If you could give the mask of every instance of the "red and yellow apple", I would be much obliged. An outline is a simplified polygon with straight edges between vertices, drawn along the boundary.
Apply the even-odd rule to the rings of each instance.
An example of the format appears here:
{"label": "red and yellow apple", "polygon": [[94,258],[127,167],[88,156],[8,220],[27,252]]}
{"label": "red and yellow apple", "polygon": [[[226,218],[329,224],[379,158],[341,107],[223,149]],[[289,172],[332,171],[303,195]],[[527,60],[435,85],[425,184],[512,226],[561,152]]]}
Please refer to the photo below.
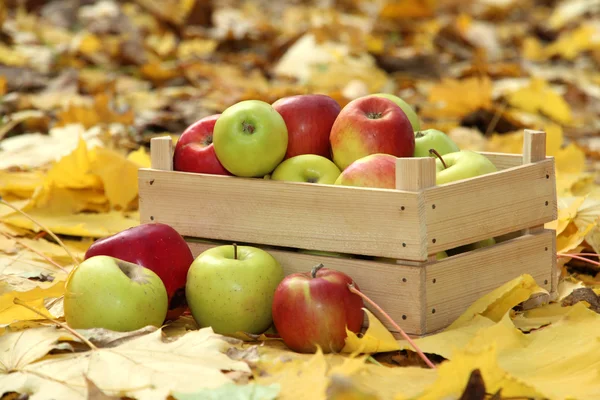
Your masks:
{"label": "red and yellow apple", "polygon": [[402,109],[390,99],[383,97],[370,95],[355,99],[346,105],[341,111],[331,128],[330,139],[333,160],[342,171],[355,161],[369,155],[379,153],[389,154],[398,157],[412,157],[415,149],[415,135],[410,121]]}
{"label": "red and yellow apple", "polygon": [[203,118],[195,122],[185,129],[177,141],[173,157],[173,168],[177,171],[212,174],[223,175],[231,175],[231,173],[225,169],[218,159],[216,155],[213,143],[213,132],[215,124],[221,114],[215,114]]}
{"label": "red and yellow apple", "polygon": [[396,188],[396,163],[397,157],[388,154],[376,153],[361,158],[353,162],[342,172],[334,183],[336,185],[365,187],[394,189]]}

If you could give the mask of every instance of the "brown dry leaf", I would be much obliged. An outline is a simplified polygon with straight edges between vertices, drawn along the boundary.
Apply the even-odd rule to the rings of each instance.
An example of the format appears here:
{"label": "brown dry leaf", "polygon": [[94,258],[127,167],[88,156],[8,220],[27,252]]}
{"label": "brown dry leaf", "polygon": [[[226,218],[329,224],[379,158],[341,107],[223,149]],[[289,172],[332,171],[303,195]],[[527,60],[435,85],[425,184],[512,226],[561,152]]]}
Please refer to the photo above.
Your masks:
{"label": "brown dry leaf", "polygon": [[438,0],[433,0],[413,1],[411,0],[393,0],[385,3],[379,11],[379,17],[384,19],[401,20],[408,18],[414,18],[429,17],[433,16]]}
{"label": "brown dry leaf", "polygon": [[[492,82],[488,77],[480,78],[475,77],[461,80],[446,78],[440,83],[432,87],[429,92],[427,101],[419,115],[426,117],[436,118],[443,117],[452,117],[459,118],[476,111],[480,109],[490,109],[492,105]],[[457,92],[464,95],[457,96]]]}
{"label": "brown dry leaf", "polygon": [[[36,361],[39,357],[32,357],[0,374],[0,387],[7,391],[34,393],[36,397],[42,400],[60,398],[65,400],[79,399],[86,394],[85,378],[90,379],[101,391],[110,396],[126,396],[138,399],[164,399],[174,391],[181,392],[190,392],[205,388],[214,388],[232,382],[224,372],[229,371],[238,371],[249,374],[251,370],[246,363],[228,358],[224,353],[231,345],[219,335],[214,334],[210,327],[189,332],[173,341],[164,340],[162,331],[158,330],[126,341],[115,347],[49,357]],[[6,342],[4,355],[11,358],[20,353],[31,348],[32,343],[20,343],[17,336],[23,332],[4,334],[0,339]],[[46,336],[33,328],[25,331],[31,335]],[[37,354],[43,356],[41,349]]]}
{"label": "brown dry leaf", "polygon": [[0,76],[0,96],[3,96],[7,91],[7,84],[6,79],[4,76]]}

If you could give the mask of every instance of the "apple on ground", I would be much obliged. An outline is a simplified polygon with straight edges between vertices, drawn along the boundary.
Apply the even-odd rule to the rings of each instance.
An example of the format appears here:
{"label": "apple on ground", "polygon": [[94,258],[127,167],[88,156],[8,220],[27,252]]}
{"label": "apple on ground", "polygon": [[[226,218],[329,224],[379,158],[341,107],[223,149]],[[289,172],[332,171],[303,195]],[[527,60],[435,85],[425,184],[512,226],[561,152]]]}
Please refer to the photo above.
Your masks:
{"label": "apple on ground", "polygon": [[334,183],[335,185],[365,187],[378,188],[395,189],[396,185],[396,163],[397,157],[387,154],[376,153],[358,159],[349,165],[340,175]]}
{"label": "apple on ground", "polygon": [[211,326],[216,333],[227,335],[242,332],[257,334],[265,332],[272,323],[271,307],[275,290],[284,277],[284,272],[279,262],[269,253],[262,249],[250,246],[238,246],[234,244],[214,247],[206,250],[196,258],[189,269],[186,287],[186,295],[189,307],[193,317],[200,327]]}
{"label": "apple on ground", "polygon": [[317,250],[301,249],[296,250],[300,253],[313,255],[330,257],[343,258],[347,258],[349,259],[354,258],[351,254],[335,252]]}
{"label": "apple on ground", "polygon": [[283,159],[286,153],[288,142],[288,132],[284,119],[270,104],[260,100],[244,100],[228,107],[217,120],[214,127],[213,140],[215,152],[222,165],[233,175],[243,177],[262,177],[272,172]]}
{"label": "apple on ground", "polygon": [[174,228],[167,224],[154,222],[139,225],[122,231],[110,236],[95,241],[88,249],[85,254],[84,259],[100,255],[115,257],[121,260],[140,265],[151,270],[157,274],[163,282],[167,291],[169,302],[169,309],[166,319],[173,320],[180,316],[187,308],[185,296],[185,286],[189,267],[194,260],[193,254],[185,240]]}
{"label": "apple on ground", "polygon": [[436,159],[436,184],[440,185],[464,179],[475,177],[498,171],[496,167],[487,157],[480,153],[469,150],[463,150],[446,154]]}
{"label": "apple on ground", "polygon": [[[339,271],[324,268],[323,264],[319,264],[309,272],[291,274],[285,277],[278,286],[273,300],[272,311],[274,325],[286,345],[293,351],[303,353],[315,353],[318,344],[325,353],[338,352],[343,349],[347,335],[346,328],[350,331],[356,333],[360,332],[362,326],[364,315],[362,298],[350,291],[348,287],[353,281],[351,277]],[[358,285],[354,282],[354,286],[359,290]]]}
{"label": "apple on ground", "polygon": [[100,255],[86,259],[70,272],[65,286],[64,307],[65,320],[69,326],[75,329],[105,328],[110,330],[123,332],[136,330],[149,325],[160,327],[164,321],[168,310],[168,298],[166,289],[160,277],[152,271],[139,265],[108,256]]}
{"label": "apple on ground", "polygon": [[177,171],[212,174],[223,175],[232,175],[223,166],[218,159],[215,152],[213,142],[213,132],[214,126],[220,114],[214,114],[201,119],[188,126],[180,136],[176,144],[173,157],[173,168]]}
{"label": "apple on ground", "polygon": [[322,184],[333,184],[341,173],[338,167],[329,159],[319,155],[311,154],[301,154],[287,159],[280,163],[272,172],[270,178],[271,180],[288,181],[302,182]]}
{"label": "apple on ground", "polygon": [[447,135],[443,132],[435,129],[429,129],[415,132],[415,148],[414,157],[437,157],[428,150],[433,149],[438,152],[442,156],[446,154],[460,151],[460,149],[456,143]]}
{"label": "apple on ground", "polygon": [[421,130],[419,118],[412,107],[405,101],[399,97],[389,93],[377,93],[373,95],[376,96],[383,97],[391,100],[399,106],[404,112],[408,118],[410,122],[414,132]]}
{"label": "apple on ground", "polygon": [[304,94],[280,98],[272,104],[273,108],[283,117],[288,131],[288,145],[284,160],[302,154],[313,154],[328,158],[331,158],[329,137],[332,126],[341,109],[340,105],[331,97],[323,94]]}
{"label": "apple on ground", "polygon": [[352,100],[341,110],[332,127],[330,137],[333,161],[343,171],[356,160],[372,154],[381,153],[392,155],[398,157],[412,157],[414,153],[415,142],[414,131],[407,116],[397,104],[384,97],[370,95]]}
{"label": "apple on ground", "polygon": [[448,255],[451,256],[470,251],[490,246],[491,246],[497,243],[494,237],[482,240],[472,243],[447,250]]}

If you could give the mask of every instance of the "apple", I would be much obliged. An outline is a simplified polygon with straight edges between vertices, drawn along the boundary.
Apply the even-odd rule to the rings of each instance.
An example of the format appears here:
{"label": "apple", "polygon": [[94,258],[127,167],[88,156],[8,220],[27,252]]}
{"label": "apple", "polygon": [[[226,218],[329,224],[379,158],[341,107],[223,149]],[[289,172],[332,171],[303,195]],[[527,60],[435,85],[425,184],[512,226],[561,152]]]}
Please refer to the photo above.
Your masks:
{"label": "apple", "polygon": [[313,255],[330,257],[343,258],[354,258],[351,254],[335,252],[317,250],[301,249],[296,250],[300,253]]}
{"label": "apple", "polygon": [[398,105],[404,112],[408,118],[415,133],[421,129],[420,122],[419,118],[411,106],[405,101],[399,97],[392,94],[386,93],[377,93],[373,95],[389,99]]}
{"label": "apple", "polygon": [[427,129],[427,130],[415,132],[415,146],[414,157],[436,157],[428,150],[434,149],[441,155],[460,151],[460,149],[456,143],[447,135],[443,132],[435,129]]}
{"label": "apple", "polygon": [[92,257],[101,255],[110,256],[142,266],[151,270],[159,276],[165,285],[169,301],[169,311],[167,315],[167,320],[173,320],[180,316],[186,309],[185,286],[188,270],[194,259],[193,255],[186,241],[174,228],[167,224],[153,222],[139,225],[97,240],[87,250],[83,259],[88,259]]}
{"label": "apple", "polygon": [[65,285],[64,308],[64,313],[67,324],[74,329],[104,328],[110,330],[123,332],[136,330],[149,325],[160,327],[165,319],[168,308],[168,298],[165,286],[159,276],[151,270],[139,265],[108,256],[98,255],[85,260],[72,270],[68,277]]}
{"label": "apple", "polygon": [[469,150],[463,150],[446,154],[436,159],[436,184],[440,185],[464,179],[471,178],[498,171],[496,167],[487,157],[480,153]]}
{"label": "apple", "polygon": [[378,153],[366,156],[356,160],[345,169],[341,173],[334,183],[335,185],[350,186],[380,188],[395,189],[396,185],[396,157],[388,154],[382,154]]}
{"label": "apple", "polygon": [[333,160],[342,172],[355,161],[369,155],[379,153],[389,154],[398,157],[412,157],[414,153],[415,142],[414,131],[406,114],[393,101],[383,97],[370,95],[352,100],[341,111],[334,123],[331,130],[330,139]]}
{"label": "apple", "polygon": [[173,169],[179,171],[223,175],[233,175],[222,166],[215,153],[213,142],[213,132],[214,126],[220,114],[214,114],[201,119],[188,126],[180,136],[176,144],[173,157]]}
{"label": "apple", "polygon": [[186,296],[191,313],[198,325],[202,327],[211,326],[215,332],[224,335],[242,332],[257,334],[265,332],[272,324],[271,306],[276,288],[284,277],[284,271],[279,262],[267,251],[251,246],[238,246],[234,244],[214,247],[206,250],[196,258],[189,269],[186,288]]}
{"label": "apple", "polygon": [[447,250],[447,252],[450,256],[470,251],[482,248],[496,244],[495,238],[490,238],[479,241]]}
{"label": "apple", "polygon": [[[290,274],[283,279],[276,289],[272,305],[273,324],[284,342],[291,350],[301,353],[316,353],[316,345],[320,346],[324,353],[339,352],[344,346],[347,335],[346,328],[356,334],[361,331],[364,315],[362,298],[349,290],[348,285],[354,282],[352,278],[342,272],[326,268],[320,263],[309,272]],[[354,283],[355,288],[360,290],[358,285]]]}
{"label": "apple", "polygon": [[341,109],[340,105],[332,97],[322,94],[303,94],[280,98],[272,104],[273,108],[283,117],[288,131],[288,146],[284,159],[304,154],[313,154],[328,158],[331,158],[329,137],[332,126]]}
{"label": "apple", "polygon": [[216,155],[223,166],[234,175],[242,177],[261,177],[272,172],[283,159],[286,153],[288,142],[288,132],[284,119],[270,104],[260,100],[243,100],[225,109],[214,125],[213,142]]}
{"label": "apple", "polygon": [[329,159],[319,155],[311,154],[301,154],[287,159],[280,163],[273,171],[270,178],[271,180],[288,181],[302,182],[322,184],[333,184],[341,173],[338,167]]}

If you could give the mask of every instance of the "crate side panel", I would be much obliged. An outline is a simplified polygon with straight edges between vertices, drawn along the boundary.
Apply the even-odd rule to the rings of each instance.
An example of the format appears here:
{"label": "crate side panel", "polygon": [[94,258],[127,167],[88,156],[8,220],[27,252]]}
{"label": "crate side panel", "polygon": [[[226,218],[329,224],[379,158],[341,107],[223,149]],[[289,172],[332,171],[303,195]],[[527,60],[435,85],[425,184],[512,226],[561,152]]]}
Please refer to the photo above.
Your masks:
{"label": "crate side panel", "polygon": [[523,154],[513,154],[497,152],[478,152],[484,155],[500,170],[508,169],[519,166],[523,164]]}
{"label": "crate side panel", "polygon": [[549,222],[557,218],[557,209],[556,190],[553,158],[537,163],[512,168],[471,179],[439,186],[425,190],[424,194],[428,241],[428,250],[430,254],[493,237]]}
{"label": "crate side panel", "polygon": [[186,236],[278,246],[397,258],[422,259],[426,256],[424,224],[420,224],[420,200],[417,193],[397,191],[285,182],[255,179],[151,170],[139,170],[140,212],[142,222],[156,221],[169,224]]}
{"label": "crate side panel", "polygon": [[[421,313],[424,297],[421,289],[420,278],[422,274],[422,268],[356,259],[320,256],[258,246],[269,252],[276,259],[280,262],[286,275],[294,273],[310,271],[313,266],[323,262],[325,267],[330,268],[346,273],[354,280],[361,291],[373,300],[389,314],[394,321],[398,321],[406,332],[412,335],[422,335],[424,326],[421,317]],[[204,251],[220,244],[201,243],[192,241],[187,242],[195,258]],[[381,322],[391,331],[396,331],[386,320],[378,316]],[[371,310],[371,306],[366,306]]]}
{"label": "crate side panel", "polygon": [[552,292],[552,277],[556,267],[556,257],[552,250],[554,231],[545,230],[540,233],[522,236],[493,246],[455,256],[427,266],[425,288],[426,306],[425,315],[427,332],[431,332],[447,327],[473,303],[481,297],[507,282],[523,274],[530,274],[542,288]]}

